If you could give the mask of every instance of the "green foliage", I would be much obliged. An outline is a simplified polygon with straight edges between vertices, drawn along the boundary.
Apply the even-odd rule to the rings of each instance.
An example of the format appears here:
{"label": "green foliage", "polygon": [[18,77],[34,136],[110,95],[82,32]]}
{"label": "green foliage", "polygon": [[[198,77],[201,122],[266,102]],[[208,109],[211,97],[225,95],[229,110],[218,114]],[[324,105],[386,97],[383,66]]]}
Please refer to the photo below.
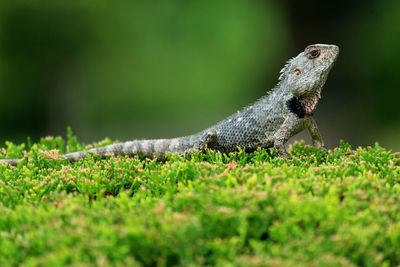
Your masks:
{"label": "green foliage", "polygon": [[[166,163],[137,157],[109,157],[104,160],[90,154],[83,160],[73,163],[58,158],[58,151],[74,151],[91,147],[80,144],[68,128],[68,139],[46,137],[31,145],[6,143],[6,148],[0,151],[1,158],[20,156],[27,158],[16,167],[0,164],[0,266],[104,265],[134,266],[215,265],[223,266],[344,265],[392,266],[400,264],[400,156],[378,146],[354,149],[347,143],[341,142],[338,148],[326,153],[300,142],[290,147],[293,161],[277,158],[274,151],[261,149],[249,154],[241,150],[227,155],[208,150],[205,154],[194,153],[185,159],[173,154]],[[112,143],[107,140],[95,146]]]}
{"label": "green foliage", "polygon": [[[134,1],[124,0],[117,3],[94,0],[79,1],[29,0],[0,1],[0,124],[2,128],[0,139],[25,140],[18,133],[29,132],[35,139],[43,135],[43,130],[56,134],[63,132],[66,124],[79,125],[80,135],[90,140],[103,136],[106,128],[108,135],[126,138],[155,137],[163,128],[163,134],[169,136],[201,128],[213,123],[254,100],[275,85],[278,71],[285,60],[299,51],[290,51],[289,24],[285,22],[284,7],[269,1],[165,1]],[[265,80],[270,82],[266,87]]]}

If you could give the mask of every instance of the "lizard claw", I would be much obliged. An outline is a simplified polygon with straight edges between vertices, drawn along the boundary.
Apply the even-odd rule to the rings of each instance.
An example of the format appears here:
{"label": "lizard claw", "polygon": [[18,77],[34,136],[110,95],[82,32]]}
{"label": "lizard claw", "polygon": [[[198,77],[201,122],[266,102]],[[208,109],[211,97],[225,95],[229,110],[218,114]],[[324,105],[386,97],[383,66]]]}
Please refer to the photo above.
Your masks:
{"label": "lizard claw", "polygon": [[287,159],[288,160],[293,160],[293,158],[289,153],[285,151],[286,152],[279,155],[278,156],[278,157]]}

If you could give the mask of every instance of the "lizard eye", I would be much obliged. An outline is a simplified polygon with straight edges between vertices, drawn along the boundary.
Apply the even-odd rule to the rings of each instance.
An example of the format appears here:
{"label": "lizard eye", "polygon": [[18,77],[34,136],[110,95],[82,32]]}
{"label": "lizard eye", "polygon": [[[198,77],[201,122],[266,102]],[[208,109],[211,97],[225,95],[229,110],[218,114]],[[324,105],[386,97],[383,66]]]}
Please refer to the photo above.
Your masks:
{"label": "lizard eye", "polygon": [[297,68],[294,70],[295,75],[300,75],[301,74],[301,70]]}
{"label": "lizard eye", "polygon": [[320,53],[320,50],[319,49],[315,49],[311,51],[310,51],[307,56],[309,59],[314,59],[318,57],[319,57]]}

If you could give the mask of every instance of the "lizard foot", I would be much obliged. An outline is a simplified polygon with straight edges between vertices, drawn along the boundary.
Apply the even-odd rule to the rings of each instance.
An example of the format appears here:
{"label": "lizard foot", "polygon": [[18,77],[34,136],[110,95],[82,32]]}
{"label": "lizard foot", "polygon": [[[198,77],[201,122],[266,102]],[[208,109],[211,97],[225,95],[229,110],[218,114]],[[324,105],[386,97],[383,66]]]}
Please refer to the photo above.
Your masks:
{"label": "lizard foot", "polygon": [[213,149],[217,141],[217,131],[214,129],[210,129],[203,135],[199,141],[198,145],[195,147],[201,151],[205,151],[206,148]]}
{"label": "lizard foot", "polygon": [[187,155],[192,154],[199,151],[203,152],[208,148],[212,149],[215,145],[217,140],[217,133],[215,129],[210,129],[200,137],[196,144],[191,148],[185,150],[182,154],[182,156],[186,159]]}
{"label": "lizard foot", "polygon": [[187,159],[188,157],[188,155],[194,155],[192,154],[200,151],[196,149],[192,150],[194,149],[188,149],[184,151],[181,155],[184,159]]}
{"label": "lizard foot", "polygon": [[285,153],[279,154],[278,153],[278,157],[284,158],[290,160],[294,159],[293,158],[289,153],[285,151]]}
{"label": "lizard foot", "polygon": [[292,156],[287,152],[283,144],[275,144],[275,147],[274,145],[275,150],[278,155],[278,157],[285,158],[289,160],[292,160]]}

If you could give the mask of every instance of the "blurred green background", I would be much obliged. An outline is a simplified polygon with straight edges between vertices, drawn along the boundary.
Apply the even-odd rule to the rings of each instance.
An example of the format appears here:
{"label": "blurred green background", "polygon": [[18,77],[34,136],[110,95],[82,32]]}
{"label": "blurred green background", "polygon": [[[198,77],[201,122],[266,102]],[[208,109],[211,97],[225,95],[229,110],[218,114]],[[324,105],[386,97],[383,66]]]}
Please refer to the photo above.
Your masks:
{"label": "blurred green background", "polygon": [[[377,141],[387,148],[400,150],[400,118],[399,114],[400,80],[400,0],[376,1],[248,1],[120,1],[78,0],[64,1],[42,0],[0,1],[0,144],[7,140],[22,142],[30,135],[34,140],[47,135],[65,135],[67,126],[71,126],[80,140],[87,142],[100,140],[107,136],[113,139],[154,138],[178,136],[194,133],[217,122],[239,109],[253,102],[276,84],[279,71],[287,60],[302,51],[305,46],[314,43],[327,43],[340,45],[341,53],[324,89],[315,116],[328,147],[336,147],[341,138],[355,146],[372,144]],[[304,133],[294,139],[304,138],[309,141],[309,137]]]}

